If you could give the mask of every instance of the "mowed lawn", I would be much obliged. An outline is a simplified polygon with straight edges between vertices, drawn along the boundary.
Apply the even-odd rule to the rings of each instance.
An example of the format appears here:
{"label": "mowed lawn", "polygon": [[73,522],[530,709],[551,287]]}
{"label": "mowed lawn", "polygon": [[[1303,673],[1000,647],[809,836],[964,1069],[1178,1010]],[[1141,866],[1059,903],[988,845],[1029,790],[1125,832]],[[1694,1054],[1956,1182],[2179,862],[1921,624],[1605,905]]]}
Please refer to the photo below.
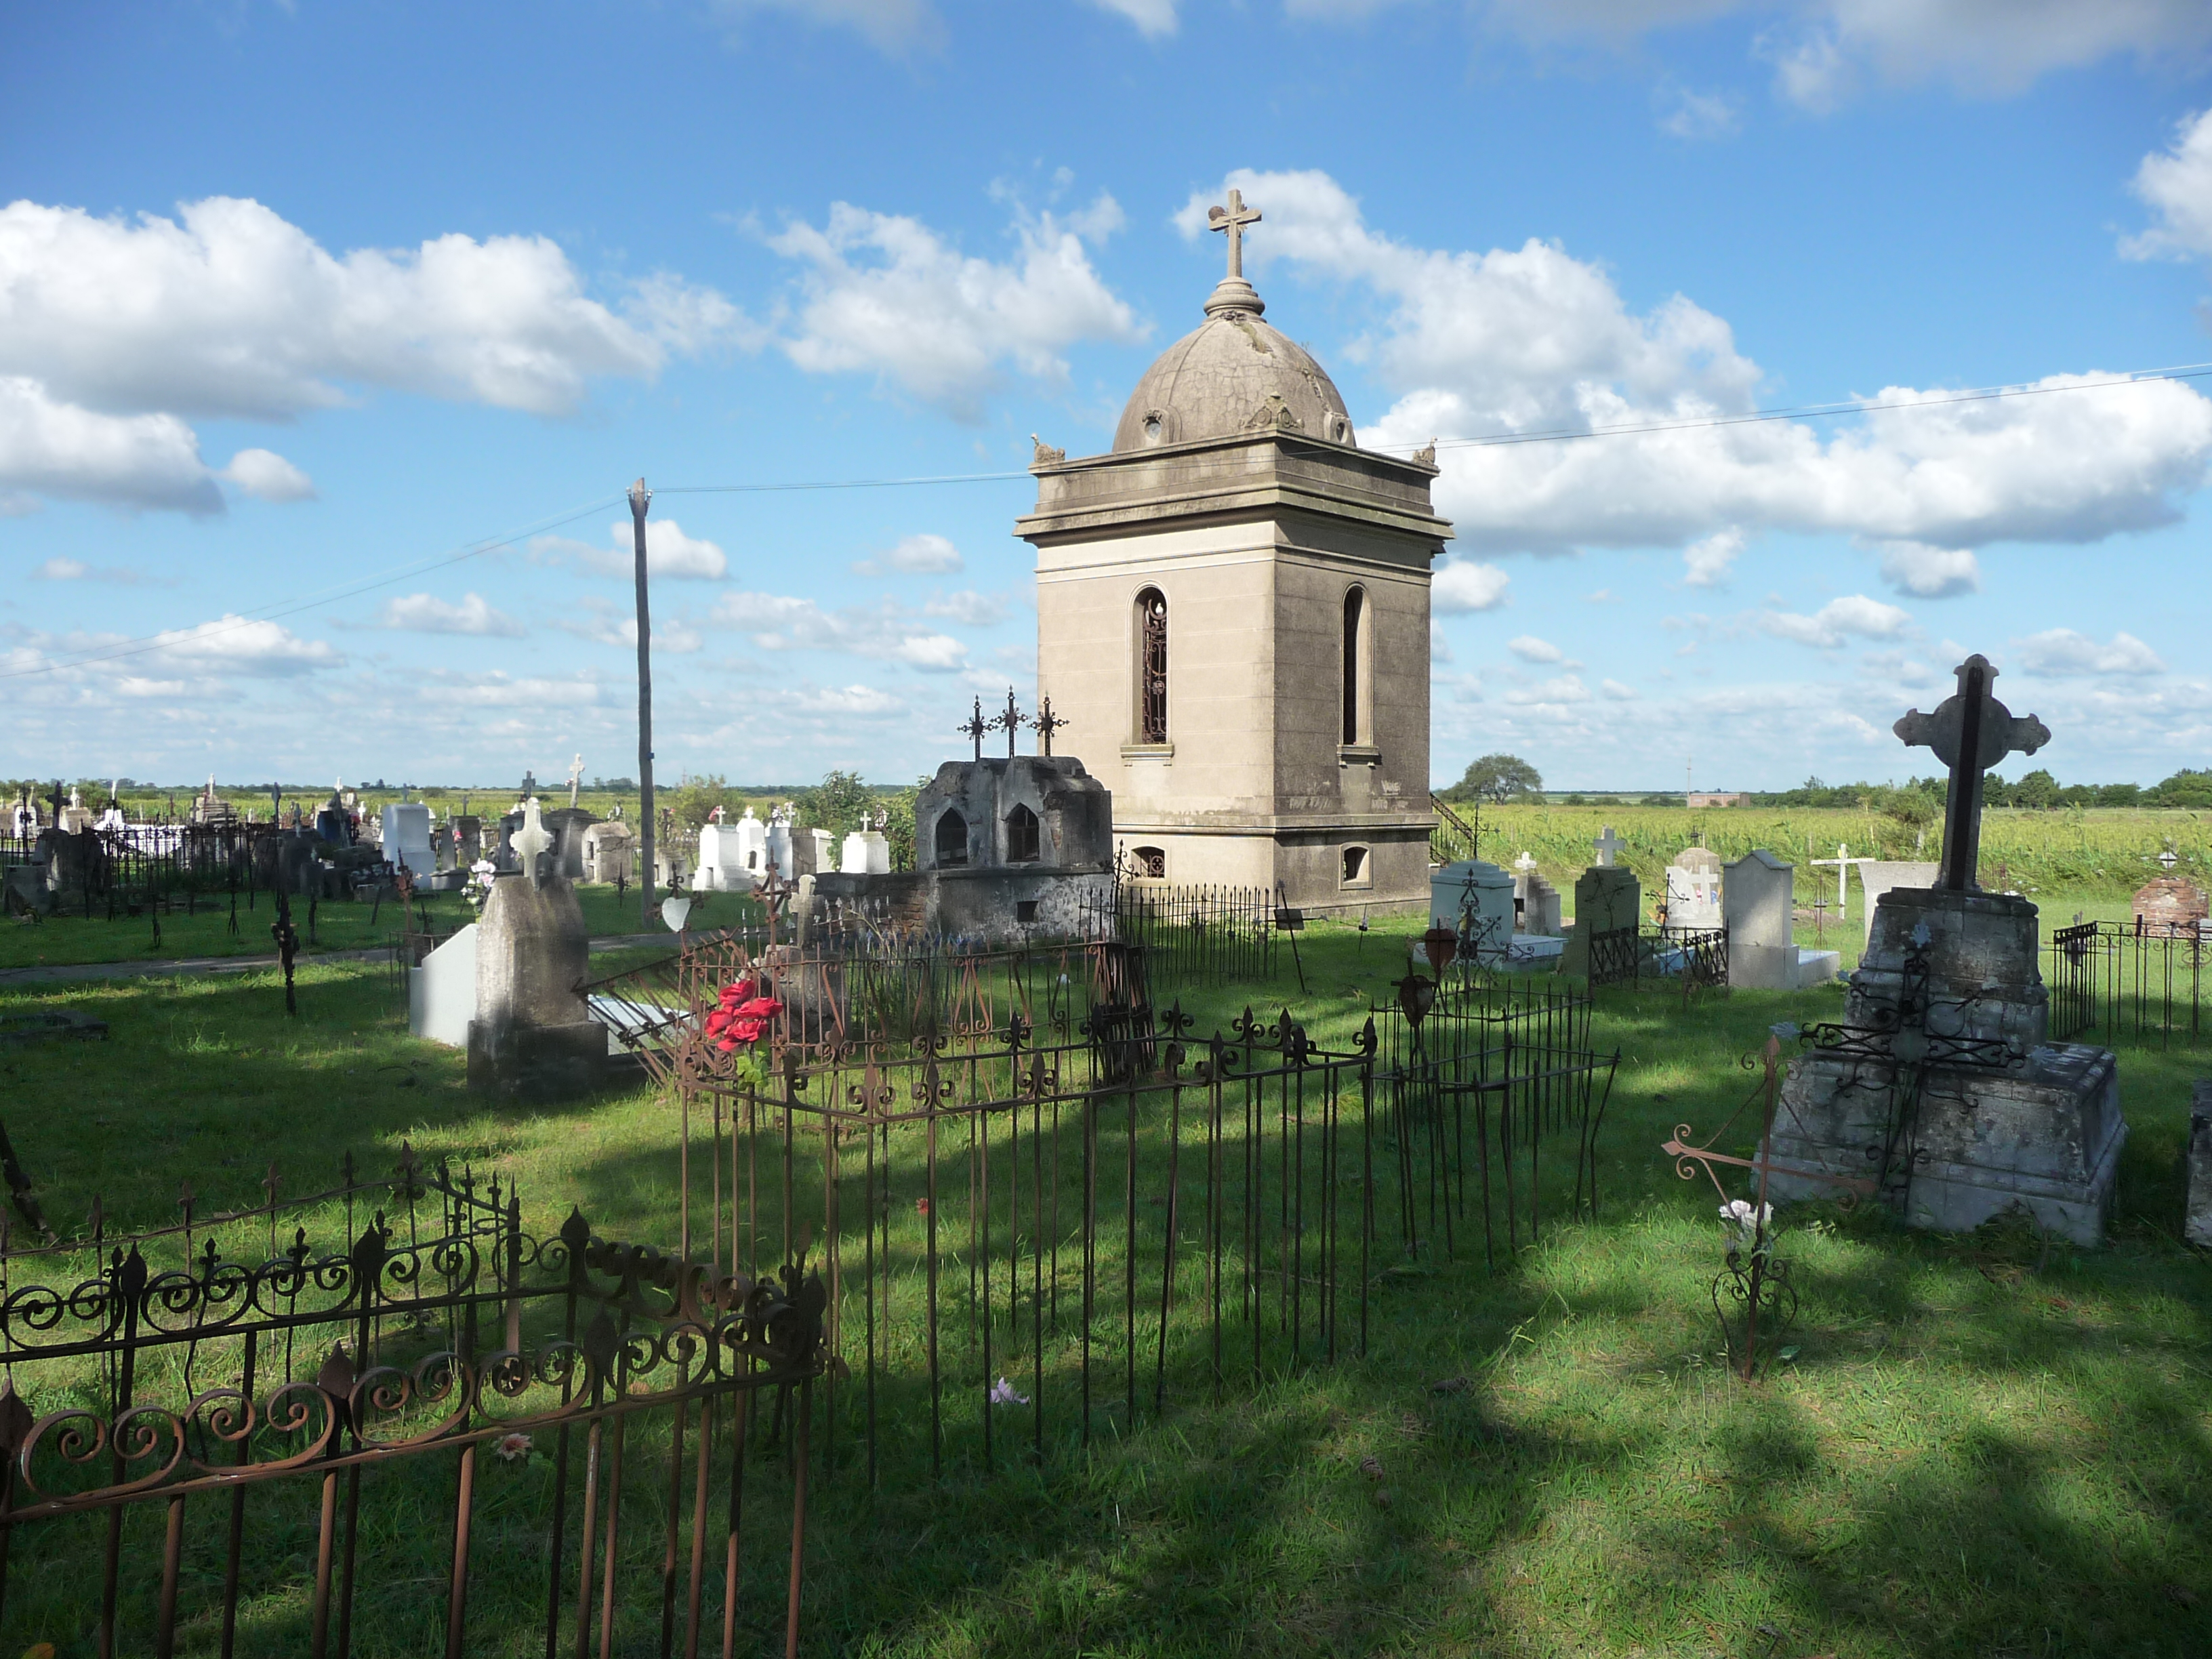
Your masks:
{"label": "mowed lawn", "polygon": [[[1810,1656],[2189,1655],[2212,1651],[2212,1267],[2179,1240],[2189,1079],[2212,1069],[2212,1053],[2122,1051],[2129,1141],[2115,1240],[2095,1253],[2048,1246],[2018,1225],[1948,1239],[1820,1205],[1790,1212],[1783,1248],[1805,1297],[1790,1359],[1750,1389],[1724,1373],[1706,1290],[1723,1254],[1711,1188],[1681,1181],[1658,1147],[1677,1123],[1717,1124],[1751,1086],[1739,1063],[1776,1020],[1838,1018],[1839,988],[1796,994],[1737,993],[1689,1004],[1665,988],[1601,993],[1596,1036],[1623,1055],[1602,1142],[1601,1218],[1552,1230],[1498,1272],[1428,1260],[1377,1279],[1370,1358],[1273,1379],[1218,1407],[1190,1397],[1126,1437],[1062,1448],[1040,1467],[930,1483],[919,1432],[872,1496],[848,1464],[816,1492],[805,1607],[806,1651],[827,1655],[1455,1654]],[[550,1231],[575,1202],[604,1235],[673,1243],[674,1107],[642,1091],[541,1111],[487,1109],[465,1091],[459,1054],[410,1041],[383,969],[311,964],[301,973],[302,1018],[288,1023],[274,975],[6,990],[0,1008],[70,1006],[108,1020],[111,1039],[7,1051],[8,1130],[51,1215],[67,1226],[100,1194],[111,1227],[167,1224],[187,1178],[207,1206],[253,1203],[272,1158],[288,1183],[322,1185],[345,1150],[388,1161],[403,1140],[519,1182],[530,1228]],[[1404,945],[1381,922],[1370,938],[1320,927],[1303,939],[1304,996],[1286,951],[1273,983],[1185,997],[1202,1034],[1249,1003],[1295,1008],[1323,1040],[1340,1042],[1402,969]],[[12,1594],[0,1652],[52,1639],[70,1654],[82,1630],[20,1629]]]}

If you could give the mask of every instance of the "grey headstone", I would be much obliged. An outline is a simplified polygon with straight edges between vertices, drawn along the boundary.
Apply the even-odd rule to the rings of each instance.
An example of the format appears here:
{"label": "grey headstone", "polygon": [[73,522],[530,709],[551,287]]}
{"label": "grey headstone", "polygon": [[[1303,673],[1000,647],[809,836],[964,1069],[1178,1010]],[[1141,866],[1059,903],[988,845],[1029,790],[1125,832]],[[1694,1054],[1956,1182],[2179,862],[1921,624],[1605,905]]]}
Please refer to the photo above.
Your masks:
{"label": "grey headstone", "polygon": [[1794,868],[1764,849],[1756,849],[1723,867],[1723,912],[1729,935],[1729,981],[1732,986],[1772,989],[1796,989],[1800,985],[1798,953],[1793,940]]}
{"label": "grey headstone", "polygon": [[1640,922],[1641,889],[1632,872],[1626,866],[1595,866],[1585,869],[1577,881],[1574,923],[1561,956],[1560,972],[1587,978],[1589,971],[1589,941],[1593,933],[1637,927]]}
{"label": "grey headstone", "polygon": [[607,1044],[604,1028],[592,1020],[580,988],[586,979],[589,938],[574,887],[560,877],[547,878],[541,886],[521,876],[496,879],[477,927],[477,1007],[467,1032],[469,1087],[508,1097],[559,1098],[587,1092],[605,1081]]}

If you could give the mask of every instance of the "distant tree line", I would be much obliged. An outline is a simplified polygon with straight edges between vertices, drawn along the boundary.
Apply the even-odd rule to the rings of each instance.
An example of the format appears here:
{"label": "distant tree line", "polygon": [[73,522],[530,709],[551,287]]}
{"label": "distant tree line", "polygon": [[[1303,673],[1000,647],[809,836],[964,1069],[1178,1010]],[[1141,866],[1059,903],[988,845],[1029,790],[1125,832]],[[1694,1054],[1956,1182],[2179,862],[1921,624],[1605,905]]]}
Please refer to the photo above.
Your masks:
{"label": "distant tree line", "polygon": [[[1984,781],[1985,806],[2045,811],[2088,806],[2212,809],[2212,769],[2184,769],[2156,784],[2061,785],[2048,769],[2038,769],[2010,781],[1992,772]],[[1902,785],[1857,782],[1832,786],[1814,776],[1793,790],[1747,793],[1752,805],[1870,810],[1916,827],[1942,817],[1948,781],[1942,776],[1915,778]],[[1494,753],[1471,762],[1462,779],[1437,793],[1445,802],[1493,804],[1545,801],[1570,805],[1585,805],[1583,794],[1547,794],[1536,768],[1517,756]],[[1679,793],[1638,794],[1598,792],[1596,799],[1623,805],[1680,805],[1685,798]]]}

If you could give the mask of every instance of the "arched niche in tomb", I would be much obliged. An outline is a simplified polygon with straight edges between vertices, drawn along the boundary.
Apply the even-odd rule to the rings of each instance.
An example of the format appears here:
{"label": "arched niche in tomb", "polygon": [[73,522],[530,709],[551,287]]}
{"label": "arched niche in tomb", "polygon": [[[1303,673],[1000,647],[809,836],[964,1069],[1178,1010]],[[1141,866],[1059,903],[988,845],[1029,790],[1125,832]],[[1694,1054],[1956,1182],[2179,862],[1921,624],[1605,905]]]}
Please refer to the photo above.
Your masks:
{"label": "arched niche in tomb", "polygon": [[1012,864],[1036,863],[1041,858],[1041,836],[1039,821],[1036,813],[1024,805],[1018,803],[1005,816],[1006,842],[1006,862]]}
{"label": "arched niche in tomb", "polygon": [[939,867],[965,866],[969,861],[968,828],[966,820],[957,810],[947,809],[937,820],[933,837],[934,861]]}

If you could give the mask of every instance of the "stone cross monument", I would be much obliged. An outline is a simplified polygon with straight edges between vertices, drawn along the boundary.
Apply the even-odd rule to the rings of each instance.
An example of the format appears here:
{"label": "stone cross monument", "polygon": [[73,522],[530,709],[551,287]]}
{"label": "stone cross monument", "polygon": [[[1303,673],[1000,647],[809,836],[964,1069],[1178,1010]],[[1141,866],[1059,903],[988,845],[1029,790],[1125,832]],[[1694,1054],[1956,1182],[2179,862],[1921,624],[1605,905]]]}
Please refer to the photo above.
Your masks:
{"label": "stone cross monument", "polygon": [[1984,773],[2012,752],[2031,755],[2050,740],[2051,733],[2035,716],[2014,717],[1989,690],[1998,672],[1978,653],[1956,668],[1957,692],[1929,714],[1912,708],[1893,726],[1896,735],[1908,745],[1931,747],[1949,769],[1943,848],[1936,886],[1950,892],[1979,892],[1976,880]]}
{"label": "stone cross monument", "polygon": [[580,780],[583,766],[580,752],[574,758],[568,775],[571,795],[568,805],[573,810],[579,806]]}

